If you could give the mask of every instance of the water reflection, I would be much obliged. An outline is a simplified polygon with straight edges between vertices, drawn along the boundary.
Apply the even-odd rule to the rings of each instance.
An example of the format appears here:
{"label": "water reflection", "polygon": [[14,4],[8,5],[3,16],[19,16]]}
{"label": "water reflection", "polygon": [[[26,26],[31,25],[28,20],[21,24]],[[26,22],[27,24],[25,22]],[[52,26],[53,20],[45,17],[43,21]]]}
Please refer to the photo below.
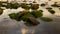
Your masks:
{"label": "water reflection", "polygon": [[35,33],[35,29],[30,29],[22,28],[21,31],[22,34],[34,34]]}
{"label": "water reflection", "polygon": [[33,34],[35,33],[35,30],[33,30],[32,33]]}
{"label": "water reflection", "polygon": [[[0,34],[5,34],[6,33],[6,34],[17,34],[17,31],[19,31],[19,34],[22,33],[22,34],[34,34],[35,33],[35,34],[57,34],[58,33],[60,34],[60,17],[59,18],[53,15],[50,14],[46,9],[43,8],[41,6],[40,9],[44,10],[44,13],[43,13],[45,17],[49,17],[55,20],[53,22],[49,22],[47,23],[47,22],[40,21],[42,23],[38,27],[34,28],[33,26],[32,28],[24,28],[24,24],[22,24],[22,22],[19,22],[19,27],[17,27],[17,24],[18,22],[15,21],[12,21],[12,20],[10,21],[10,18],[9,21],[5,19],[5,20],[3,20],[4,17],[9,18],[8,16],[9,13],[17,12],[20,11],[20,8],[18,9],[18,11],[15,11],[15,10],[10,10],[10,9],[4,11],[4,13],[0,16]],[[54,7],[52,7],[54,11],[55,10],[56,11],[56,14],[57,16],[60,16],[60,10],[58,10],[58,8],[54,8]],[[5,31],[2,31],[2,30],[5,30]],[[9,30],[6,32],[6,30]],[[2,32],[5,32],[5,33],[2,33]],[[3,27],[3,25],[5,26]],[[7,27],[9,27],[8,29]],[[22,29],[20,30],[20,28]],[[56,31],[58,31],[56,32]],[[42,2],[41,2],[42,3]],[[53,3],[53,2],[52,3]],[[22,9],[21,9],[22,10]],[[2,21],[3,20],[3,21]],[[20,25],[21,24],[21,25]],[[20,31],[19,30],[20,30]],[[20,32],[21,31],[21,32]]]}
{"label": "water reflection", "polygon": [[21,30],[22,34],[26,34],[27,30],[28,29],[22,28]]}

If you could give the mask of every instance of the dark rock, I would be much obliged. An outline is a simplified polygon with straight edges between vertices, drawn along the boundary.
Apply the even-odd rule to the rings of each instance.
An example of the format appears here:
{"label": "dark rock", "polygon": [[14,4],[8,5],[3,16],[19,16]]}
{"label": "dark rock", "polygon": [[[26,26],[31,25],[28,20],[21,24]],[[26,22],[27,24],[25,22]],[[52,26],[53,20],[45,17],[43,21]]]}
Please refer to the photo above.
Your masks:
{"label": "dark rock", "polygon": [[52,13],[50,14],[55,14],[55,11],[50,9],[48,9],[48,12]]}
{"label": "dark rock", "polygon": [[31,24],[36,25],[40,24],[40,22],[35,18],[29,17],[28,20],[29,20]]}
{"label": "dark rock", "polygon": [[3,12],[3,9],[0,8],[0,16]]}
{"label": "dark rock", "polygon": [[51,7],[47,7],[46,9],[53,9]]}
{"label": "dark rock", "polygon": [[31,7],[31,9],[36,10],[39,8],[39,4],[32,4]]}
{"label": "dark rock", "polygon": [[42,3],[41,6],[45,6],[47,4]]}

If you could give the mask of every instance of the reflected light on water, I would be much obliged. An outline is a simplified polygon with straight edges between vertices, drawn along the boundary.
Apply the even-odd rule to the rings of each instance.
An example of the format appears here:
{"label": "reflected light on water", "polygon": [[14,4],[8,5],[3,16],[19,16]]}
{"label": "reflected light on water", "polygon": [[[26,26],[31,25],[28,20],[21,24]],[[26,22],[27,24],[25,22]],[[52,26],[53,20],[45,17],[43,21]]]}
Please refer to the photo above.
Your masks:
{"label": "reflected light on water", "polygon": [[22,27],[21,32],[23,34],[34,34],[35,32],[34,28],[32,31],[32,29],[30,30],[23,28]]}
{"label": "reflected light on water", "polygon": [[26,34],[27,30],[28,29],[22,28],[21,30],[22,34]]}
{"label": "reflected light on water", "polygon": [[32,33],[33,34],[35,33],[35,30],[33,30]]}

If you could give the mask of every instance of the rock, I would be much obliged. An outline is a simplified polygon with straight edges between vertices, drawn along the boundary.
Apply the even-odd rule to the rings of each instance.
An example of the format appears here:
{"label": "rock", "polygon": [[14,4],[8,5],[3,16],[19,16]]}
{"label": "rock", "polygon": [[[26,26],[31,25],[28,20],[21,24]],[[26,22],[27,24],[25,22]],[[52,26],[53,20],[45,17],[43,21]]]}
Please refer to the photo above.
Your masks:
{"label": "rock", "polygon": [[51,7],[47,7],[46,9],[53,9]]}
{"label": "rock", "polygon": [[3,12],[3,9],[0,8],[0,16]]}
{"label": "rock", "polygon": [[42,3],[41,5],[42,7],[46,5],[47,4]]}
{"label": "rock", "polygon": [[28,13],[30,11],[28,10],[23,10],[24,13]]}
{"label": "rock", "polygon": [[19,14],[13,13],[11,13],[10,15],[9,13],[9,17],[12,19],[16,19],[14,20],[20,21],[20,19],[18,15]]}
{"label": "rock", "polygon": [[21,3],[22,4],[20,6],[24,9],[30,9],[30,5],[29,7],[26,3]]}
{"label": "rock", "polygon": [[39,4],[32,4],[31,7],[32,10],[37,10],[39,8]]}
{"label": "rock", "polygon": [[36,18],[30,17],[27,19],[29,20],[31,24],[36,25],[40,24],[40,23]]}
{"label": "rock", "polygon": [[49,22],[53,21],[53,19],[46,17],[42,17],[40,18],[42,21]]}
{"label": "rock", "polygon": [[23,16],[25,14],[23,12],[19,12],[17,13],[19,17]]}
{"label": "rock", "polygon": [[24,21],[27,21],[28,19],[28,17],[34,17],[32,14],[28,13],[27,14],[23,14],[25,15],[20,18]]}
{"label": "rock", "polygon": [[44,11],[38,10],[40,11],[32,11],[31,13],[34,17],[39,18],[37,17],[42,17],[43,15],[42,11],[43,12]]}
{"label": "rock", "polygon": [[55,14],[55,11],[51,9],[48,9],[48,12],[52,13],[50,14]]}

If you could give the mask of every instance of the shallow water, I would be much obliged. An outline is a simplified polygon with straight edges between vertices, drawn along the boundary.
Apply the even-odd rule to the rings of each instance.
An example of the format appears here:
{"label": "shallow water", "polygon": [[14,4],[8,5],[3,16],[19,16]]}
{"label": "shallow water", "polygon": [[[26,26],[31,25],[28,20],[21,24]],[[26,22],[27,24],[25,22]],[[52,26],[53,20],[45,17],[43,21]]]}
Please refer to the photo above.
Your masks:
{"label": "shallow water", "polygon": [[[52,7],[54,11],[55,10],[56,13],[53,15],[49,13],[45,8],[50,6],[46,6],[46,7],[40,7],[40,9],[42,9],[44,12],[43,13],[44,15],[43,15],[44,17],[49,17],[49,18],[52,18],[53,20],[52,22],[45,22],[38,19],[40,21],[40,24],[37,26],[36,27],[27,27],[23,24],[24,22],[23,21],[18,22],[9,18],[8,14],[10,14],[10,13],[16,13],[16,12],[19,12],[21,10],[22,11],[24,9],[18,8],[18,9],[6,9],[6,10],[4,10],[4,13],[2,15],[0,15],[0,34],[23,34],[22,31],[27,32],[26,34],[32,34],[33,31],[34,34],[60,34],[60,10],[57,8]],[[50,5],[51,2],[49,4]],[[41,2],[42,3],[42,2]],[[53,2],[52,3],[53,3]],[[32,31],[32,32],[31,31]]]}

